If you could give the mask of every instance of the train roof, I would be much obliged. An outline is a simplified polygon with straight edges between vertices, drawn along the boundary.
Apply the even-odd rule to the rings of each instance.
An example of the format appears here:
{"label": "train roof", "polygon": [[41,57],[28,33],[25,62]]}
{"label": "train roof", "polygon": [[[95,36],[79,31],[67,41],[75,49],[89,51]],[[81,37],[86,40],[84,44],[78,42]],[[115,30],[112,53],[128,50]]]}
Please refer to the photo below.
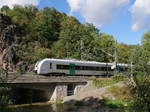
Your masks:
{"label": "train roof", "polygon": [[[73,59],[58,59],[50,58],[46,58],[39,61],[39,62],[43,61],[47,61],[60,62],[74,63],[87,64],[91,64],[102,65],[106,65],[106,64],[111,66],[114,64],[112,63],[106,63],[102,62],[90,61],[81,60]],[[130,65],[122,63],[117,63],[118,66],[123,66],[126,67],[124,66],[128,67]]]}
{"label": "train roof", "polygon": [[85,63],[90,64],[107,64],[111,65],[111,63],[98,62],[94,61],[87,61],[83,60],[69,59],[56,59],[50,58],[46,58],[42,60],[47,61],[45,60],[49,61],[53,61],[62,62],[67,62],[76,63],[80,63],[87,64]]}

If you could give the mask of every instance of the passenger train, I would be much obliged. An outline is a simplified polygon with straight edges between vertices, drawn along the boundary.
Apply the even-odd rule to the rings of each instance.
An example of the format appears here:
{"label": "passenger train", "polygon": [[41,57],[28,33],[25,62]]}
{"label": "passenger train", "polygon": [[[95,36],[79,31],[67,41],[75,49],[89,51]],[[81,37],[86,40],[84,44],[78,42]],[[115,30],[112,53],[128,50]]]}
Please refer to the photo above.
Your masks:
{"label": "passenger train", "polygon": [[[105,63],[93,61],[84,61],[76,60],[60,59],[53,59],[45,58],[47,59],[43,59],[37,62],[35,66],[34,71],[38,74],[49,75],[47,74],[63,75],[61,74],[68,75],[88,75],[92,76],[91,75],[95,76],[102,75],[113,75],[114,71],[114,69],[112,69],[113,64],[111,63]],[[125,71],[127,69],[128,65],[126,64],[117,64],[117,65],[119,69],[119,71]]]}

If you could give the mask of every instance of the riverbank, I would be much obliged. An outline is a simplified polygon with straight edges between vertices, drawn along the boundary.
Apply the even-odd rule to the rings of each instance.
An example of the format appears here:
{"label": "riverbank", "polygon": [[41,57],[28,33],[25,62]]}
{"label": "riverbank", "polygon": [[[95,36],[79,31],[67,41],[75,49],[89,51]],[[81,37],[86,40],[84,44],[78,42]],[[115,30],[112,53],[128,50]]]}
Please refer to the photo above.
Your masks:
{"label": "riverbank", "polygon": [[103,86],[105,87],[98,88],[93,85],[93,81],[89,81],[87,85],[82,88],[77,94],[72,96],[68,96],[64,98],[63,97],[63,102],[66,102],[70,100],[80,100],[90,97],[102,99],[106,98],[105,99],[115,100],[118,99],[122,99],[126,100],[130,99],[130,95],[129,97],[130,91],[126,83],[122,81],[119,82],[108,86]]}
{"label": "riverbank", "polygon": [[62,99],[63,103],[75,105],[90,106],[97,107],[106,105],[112,107],[123,107],[125,108],[132,105],[133,101],[130,88],[129,89],[128,80],[126,77],[118,76],[116,76],[112,78],[98,78],[94,80],[88,81],[87,85],[82,88],[78,93],[72,96],[68,96]]}
{"label": "riverbank", "polygon": [[8,107],[11,108],[20,108],[24,107],[37,106],[42,106],[51,105],[53,103],[47,102],[38,102],[38,103],[24,104],[12,105]]}

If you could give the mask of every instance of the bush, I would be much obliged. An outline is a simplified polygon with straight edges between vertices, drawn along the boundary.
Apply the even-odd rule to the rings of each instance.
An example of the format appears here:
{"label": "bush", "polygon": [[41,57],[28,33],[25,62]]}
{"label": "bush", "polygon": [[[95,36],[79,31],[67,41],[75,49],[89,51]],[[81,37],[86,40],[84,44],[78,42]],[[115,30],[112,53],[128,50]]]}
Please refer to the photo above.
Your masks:
{"label": "bush", "polygon": [[123,85],[125,86],[113,86],[107,90],[112,94],[113,94],[114,97],[118,100],[129,101],[133,100],[133,96],[132,96],[130,87]]}
{"label": "bush", "polygon": [[112,78],[112,80],[116,82],[123,81],[128,81],[130,79],[128,77],[122,74],[116,74],[118,75],[114,75]]}
{"label": "bush", "polygon": [[137,85],[131,89],[133,89],[132,93],[133,91],[134,97],[135,102],[134,107],[136,110],[137,112],[141,111],[139,112],[149,112],[150,110],[150,79],[145,79],[145,81],[141,81],[141,79],[138,83],[137,81]]}

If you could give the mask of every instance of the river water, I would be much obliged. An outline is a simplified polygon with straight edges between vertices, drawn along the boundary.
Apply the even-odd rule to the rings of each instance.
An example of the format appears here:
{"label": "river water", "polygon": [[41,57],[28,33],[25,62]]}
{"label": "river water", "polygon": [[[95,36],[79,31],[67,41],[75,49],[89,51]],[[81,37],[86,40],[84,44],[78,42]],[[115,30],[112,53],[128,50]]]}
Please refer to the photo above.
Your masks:
{"label": "river water", "polygon": [[117,109],[105,107],[98,107],[84,106],[80,106],[64,105],[52,105],[48,104],[50,105],[40,105],[36,106],[38,105],[31,106],[21,107],[17,108],[17,112],[128,112],[122,109]]}

